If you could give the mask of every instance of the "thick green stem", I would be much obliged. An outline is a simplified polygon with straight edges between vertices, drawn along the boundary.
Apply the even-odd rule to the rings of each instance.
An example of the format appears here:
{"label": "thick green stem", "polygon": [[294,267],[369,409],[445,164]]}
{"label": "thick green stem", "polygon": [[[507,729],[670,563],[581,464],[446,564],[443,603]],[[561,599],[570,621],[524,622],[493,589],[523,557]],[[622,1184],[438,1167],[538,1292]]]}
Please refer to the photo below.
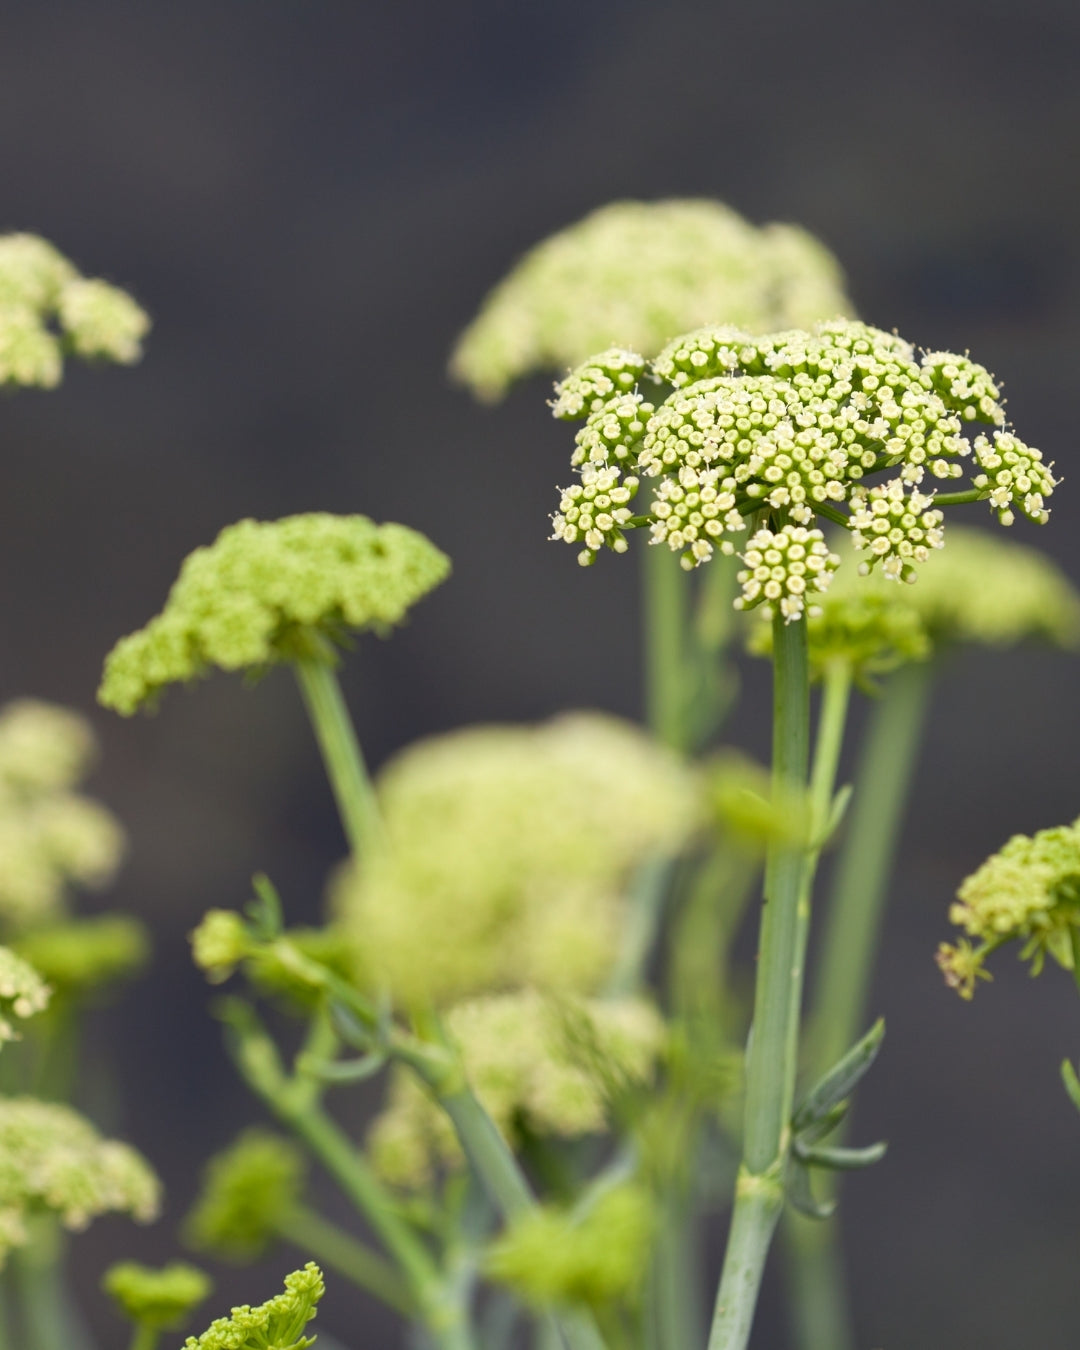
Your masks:
{"label": "thick green stem", "polygon": [[[783,1181],[796,1072],[790,1029],[801,1001],[802,969],[798,958],[799,912],[805,849],[788,842],[772,844],[768,853],[755,990],[753,1028],[747,1054],[745,1123],[743,1157],[710,1340],[710,1350],[743,1350],[748,1338],[770,1240],[783,1203]],[[773,779],[777,796],[800,794],[805,791],[809,749],[809,694],[806,619],[785,623],[778,613],[773,620],[774,709],[773,740]]]}
{"label": "thick green stem", "polygon": [[711,1350],[717,1347],[745,1347],[749,1341],[760,1283],[772,1238],[783,1204],[783,1184],[780,1176],[753,1175],[742,1168],[739,1176],[721,1283],[709,1342]]}
{"label": "thick green stem", "polygon": [[[808,1036],[808,1077],[817,1079],[839,1060],[864,1030],[867,994],[877,950],[886,893],[918,751],[932,677],[930,663],[915,663],[893,674],[872,714],[856,776],[851,814],[827,905],[821,958],[815,977]],[[786,1226],[795,1332],[799,1350],[850,1350],[854,1343],[847,1307],[837,1226],[832,1222],[814,1222],[792,1214]],[[825,1183],[835,1193],[835,1177]]]}
{"label": "thick green stem", "polygon": [[64,1275],[64,1237],[55,1218],[50,1214],[39,1214],[28,1221],[29,1241],[12,1252],[11,1257],[19,1304],[20,1350],[91,1350],[92,1342],[71,1302]]}
{"label": "thick green stem", "polygon": [[644,625],[647,721],[652,732],[664,743],[679,751],[686,750],[686,717],[687,609],[686,578],[677,556],[664,546],[649,546],[644,549]]}
{"label": "thick green stem", "polygon": [[393,1266],[364,1244],[307,1206],[296,1205],[283,1215],[277,1225],[278,1234],[291,1244],[302,1248],[326,1267],[333,1269],[358,1286],[367,1290],[409,1319],[417,1315],[416,1304],[407,1286]]}
{"label": "thick green stem", "polygon": [[319,746],[349,844],[354,854],[363,855],[380,837],[382,828],[375,796],[335,670],[328,661],[309,658],[295,661],[294,669]]}

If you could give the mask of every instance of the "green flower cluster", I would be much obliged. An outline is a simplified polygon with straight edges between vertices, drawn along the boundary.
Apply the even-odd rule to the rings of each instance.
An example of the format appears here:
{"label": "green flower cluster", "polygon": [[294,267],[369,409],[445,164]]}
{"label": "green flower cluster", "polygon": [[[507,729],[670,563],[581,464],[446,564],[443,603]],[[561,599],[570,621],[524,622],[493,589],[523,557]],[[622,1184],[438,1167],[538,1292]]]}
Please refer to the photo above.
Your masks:
{"label": "green flower cluster", "polygon": [[332,894],[333,906],[363,965],[404,1007],[445,1004],[473,994],[523,986],[590,992],[600,987],[614,963],[624,916],[625,886],[634,868],[652,854],[675,852],[695,828],[700,808],[696,779],[678,759],[635,727],[602,714],[571,714],[540,726],[473,727],[421,742],[399,755],[382,773],[378,787],[387,843],[338,879]]}
{"label": "green flower cluster", "polygon": [[305,1160],[297,1147],[284,1138],[265,1130],[255,1128],[245,1131],[229,1148],[211,1158],[204,1171],[200,1196],[184,1222],[185,1240],[195,1249],[233,1260],[245,1261],[257,1258],[279,1231],[300,1197],[306,1170]]}
{"label": "green flower cluster", "polygon": [[231,671],[327,653],[352,630],[385,631],[402,622],[408,609],[449,574],[449,560],[420,533],[399,524],[376,525],[366,517],[308,513],[269,522],[243,520],[222,530],[212,546],[196,549],[185,561],[164,610],[142,629],[120,640],[107,659],[98,700],[126,716],[154,700],[166,685],[192,680],[214,666]]}
{"label": "green flower cluster", "polygon": [[314,1262],[308,1262],[304,1268],[285,1277],[285,1291],[257,1307],[245,1305],[232,1308],[229,1317],[218,1319],[199,1337],[187,1337],[183,1350],[306,1350],[315,1343],[315,1338],[304,1335],[304,1329],[316,1313],[316,1306],[325,1292],[322,1272]]}
{"label": "green flower cluster", "polygon": [[[852,321],[819,324],[812,332],[790,331],[755,337],[730,327],[704,329],[675,339],[648,366],[632,352],[607,352],[591,359],[556,388],[555,416],[584,420],[572,459],[582,481],[562,491],[553,537],[585,545],[579,561],[591,563],[600,547],[625,550],[625,529],[649,525],[652,542],[680,553],[687,568],[736,549],[731,537],[747,529],[750,517],[766,509],[805,528],[819,515],[846,525],[867,571],[879,563],[889,579],[914,579],[914,566],[943,544],[943,516],[927,479],[952,480],[963,476],[962,460],[974,460],[973,492],[989,501],[1003,524],[1012,523],[1014,506],[1038,524],[1048,519],[1045,501],[1057,483],[1038,451],[1026,446],[1007,430],[998,391],[989,373],[966,357],[935,353],[917,358],[913,348],[897,336]],[[638,369],[674,390],[657,406],[626,382]],[[658,480],[646,516],[629,514],[643,476]],[[969,440],[962,431],[972,421],[991,425],[993,432]],[[872,485],[868,480],[878,473],[890,476]],[[743,593],[748,605],[763,598]]]}
{"label": "green flower cluster", "polygon": [[510,1287],[530,1305],[545,1307],[579,1303],[594,1305],[625,1297],[635,1302],[647,1265],[654,1224],[653,1202],[645,1188],[629,1181],[603,1191],[578,1213],[548,1205],[517,1218],[488,1250],[484,1268],[493,1279]]}
{"label": "green flower cluster", "polygon": [[[603,1132],[607,1128],[612,1094],[622,1088],[649,1083],[664,1041],[664,1027],[653,1006],[640,1000],[554,999],[528,990],[467,1001],[451,1008],[444,1019],[447,1032],[460,1050],[466,1075],[483,1106],[512,1147],[519,1142],[521,1127],[537,1134],[568,1138]],[[368,1139],[374,1163],[388,1180],[408,1188],[429,1183],[438,1164],[457,1168],[463,1161],[451,1124],[412,1074],[398,1068],[392,1078],[388,1105],[373,1123]]]}
{"label": "green flower cluster", "polygon": [[774,223],[757,229],[725,205],[707,200],[670,200],[653,202],[626,201],[607,205],[534,247],[487,298],[478,316],[460,338],[452,358],[451,373],[485,400],[499,399],[514,380],[537,370],[561,371],[616,340],[652,355],[674,334],[721,320],[757,332],[804,326],[853,311],[837,261],[813,236],[794,226]]}
{"label": "green flower cluster", "polygon": [[126,1212],[142,1223],[157,1217],[160,1186],[147,1162],[127,1144],[103,1139],[86,1119],[67,1106],[31,1098],[0,1098],[0,1262],[9,1248],[25,1243],[27,1215],[42,1207],[56,1212],[66,1228],[78,1230],[103,1213],[115,1211]]}
{"label": "green flower cluster", "polygon": [[[841,559],[826,546],[822,531],[794,525],[789,522],[774,531],[764,528],[758,529],[750,539],[742,559],[747,566],[736,574],[743,592],[734,602],[737,609],[754,607],[765,601],[771,606],[775,604],[786,621],[800,618],[809,603],[809,614],[817,612],[816,596],[826,591]],[[694,541],[692,551],[704,547],[703,541]]]}
{"label": "green flower cluster", "polygon": [[0,385],[55,387],[61,379],[65,352],[85,358],[131,363],[141,356],[141,342],[150,325],[145,312],[123,291],[101,280],[83,278],[66,258],[43,239],[27,234],[0,235]]}
{"label": "green flower cluster", "polygon": [[1022,941],[1021,958],[1032,962],[1032,974],[1041,971],[1047,952],[1065,968],[1074,969],[1077,939],[1080,935],[1080,820],[1071,825],[1039,831],[1033,836],[1015,835],[963,882],[949,914],[950,921],[980,942],[978,947],[963,939],[956,945],[942,944],[936,957],[948,984],[969,1000],[973,995],[976,979],[989,977],[982,965],[990,952],[1008,940]]}
{"label": "green flower cluster", "polygon": [[169,1330],[180,1324],[212,1291],[213,1283],[204,1272],[186,1263],[174,1262],[160,1269],[153,1269],[128,1260],[110,1267],[102,1282],[103,1289],[117,1304],[126,1317],[137,1325],[157,1330]]}
{"label": "green flower cluster", "polygon": [[10,929],[19,930],[54,919],[63,910],[67,887],[77,885],[96,889],[110,883],[124,851],[123,832],[111,813],[98,803],[71,790],[87,769],[95,744],[87,721],[71,711],[32,700],[17,700],[0,709],[0,921]]}
{"label": "green flower cluster", "polygon": [[0,946],[0,1048],[4,1042],[19,1038],[12,1019],[26,1019],[43,1010],[48,1004],[51,991],[37,970],[9,948]]}
{"label": "green flower cluster", "polygon": [[[926,660],[934,649],[961,642],[1003,647],[1031,638],[1069,649],[1080,645],[1080,595],[1054,562],[1039,551],[978,529],[950,525],[948,548],[935,552],[920,572],[918,586],[900,588],[886,583],[878,573],[860,577],[854,567],[841,566],[836,583],[818,601],[808,623],[810,658],[816,676],[832,663],[849,663],[861,684],[908,662]],[[748,636],[748,647],[754,655],[769,656],[772,650],[772,631],[769,623],[754,623]],[[846,542],[836,539],[836,548],[843,552]]]}

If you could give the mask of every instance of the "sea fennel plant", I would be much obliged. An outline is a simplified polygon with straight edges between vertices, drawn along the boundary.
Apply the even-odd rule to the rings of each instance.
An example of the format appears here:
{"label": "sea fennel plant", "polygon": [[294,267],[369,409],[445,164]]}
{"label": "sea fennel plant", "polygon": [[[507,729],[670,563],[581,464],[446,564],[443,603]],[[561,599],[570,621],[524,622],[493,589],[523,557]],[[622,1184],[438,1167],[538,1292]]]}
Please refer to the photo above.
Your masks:
{"label": "sea fennel plant", "polygon": [[[740,609],[768,604],[772,612],[774,685],[773,770],[776,784],[797,792],[808,782],[810,751],[809,669],[806,628],[842,559],[829,548],[819,522],[846,527],[865,574],[878,567],[889,581],[916,581],[916,566],[945,544],[943,508],[986,499],[1002,524],[1011,524],[1015,509],[1041,524],[1056,480],[1040,454],[1011,434],[992,376],[966,356],[917,352],[897,336],[853,322],[831,322],[812,329],[756,336],[730,328],[705,329],[674,339],[651,363],[632,351],[611,349],[589,359],[556,388],[555,416],[583,422],[572,461],[580,481],[562,492],[554,536],[583,547],[578,560],[590,564],[602,548],[626,552],[629,532],[647,527],[653,545],[677,552],[688,570],[741,548]],[[747,1054],[743,1155],[710,1341],[712,1350],[730,1350],[747,1344],[762,1270],[785,1195],[812,1208],[806,1186],[808,1167],[860,1165],[875,1156],[818,1146],[840,1102],[873,1056],[878,1036],[861,1043],[794,1109],[800,1010],[814,861],[835,814],[832,796],[846,694],[823,706],[811,786],[813,828],[806,842],[771,846],[766,871],[751,1038]],[[963,478],[966,460],[972,467],[970,487],[939,494],[932,483]],[[653,486],[644,512],[633,504],[644,483]],[[990,429],[970,440],[963,432],[970,423]]]}

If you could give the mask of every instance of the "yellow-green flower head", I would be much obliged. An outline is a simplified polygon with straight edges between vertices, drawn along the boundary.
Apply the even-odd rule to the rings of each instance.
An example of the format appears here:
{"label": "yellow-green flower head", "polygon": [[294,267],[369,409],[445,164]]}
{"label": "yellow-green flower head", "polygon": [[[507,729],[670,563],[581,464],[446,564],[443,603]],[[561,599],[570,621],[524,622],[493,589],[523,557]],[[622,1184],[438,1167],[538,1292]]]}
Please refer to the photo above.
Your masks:
{"label": "yellow-green flower head", "polygon": [[150,943],[145,925],[131,916],[120,914],[103,914],[90,917],[71,918],[31,929],[19,935],[15,942],[16,950],[31,963],[58,993],[79,996],[131,977],[146,965],[150,952]]}
{"label": "yellow-green flower head", "polygon": [[675,852],[697,824],[696,780],[683,763],[637,728],[604,714],[570,714],[539,726],[480,726],[429,739],[406,750],[388,765],[377,784],[388,844],[341,876],[335,888],[334,905],[364,967],[376,974],[400,1005],[444,1004],[476,993],[523,986],[591,992],[599,988],[612,967],[624,918],[626,884],[635,867],[655,852]]}
{"label": "yellow-green flower head", "polygon": [[0,1048],[5,1041],[19,1038],[13,1019],[26,1019],[43,1010],[48,1005],[51,990],[36,969],[24,959],[7,947],[0,946]]}
{"label": "yellow-green flower head", "polygon": [[157,1217],[161,1187],[151,1167],[139,1153],[124,1143],[102,1139],[90,1122],[67,1106],[26,1098],[0,1098],[0,1263],[8,1248],[26,1241],[25,1220],[28,1213],[44,1208],[54,1211],[67,1229],[79,1230],[87,1226],[92,1219],[107,1212],[126,1212],[142,1223]]}
{"label": "yellow-green flower head", "polygon": [[[612,1088],[648,1084],[664,1042],[664,1026],[653,1006],[641,1000],[551,999],[532,989],[467,1001],[448,1010],[445,1021],[447,1031],[460,1050],[468,1080],[493,1121],[513,1147],[522,1124],[535,1133],[566,1138],[601,1133],[608,1127]],[[463,1161],[452,1127],[413,1074],[399,1068],[392,1077],[388,1105],[374,1122],[369,1137],[373,1161],[387,1179],[402,1186],[419,1186],[429,1181],[438,1165],[458,1167]]]}
{"label": "yellow-green flower head", "polygon": [[524,1301],[538,1308],[579,1303],[598,1305],[625,1298],[636,1303],[647,1265],[655,1220],[652,1198],[642,1186],[628,1181],[603,1192],[580,1212],[545,1205],[516,1219],[488,1250],[484,1266],[489,1277],[512,1288]]}
{"label": "yellow-green flower head", "polygon": [[190,935],[194,964],[204,971],[211,983],[222,983],[232,975],[236,968],[252,951],[252,943],[242,916],[234,911],[213,909],[207,912],[198,926]]}
{"label": "yellow-green flower head", "polygon": [[48,388],[60,383],[65,352],[82,357],[132,363],[141,356],[141,343],[150,325],[146,314],[125,292],[103,281],[83,278],[66,258],[44,240],[28,234],[0,235],[0,385],[34,385]]}
{"label": "yellow-green flower head", "polygon": [[102,1288],[116,1303],[125,1316],[137,1325],[162,1330],[174,1329],[209,1296],[214,1284],[203,1271],[186,1263],[175,1262],[158,1269],[147,1267],[133,1261],[126,1261],[110,1266],[102,1281]]}
{"label": "yellow-green flower head", "polygon": [[95,738],[88,720],[67,708],[27,698],[12,701],[0,707],[0,784],[12,792],[30,795],[41,792],[71,788],[84,777],[96,753]]}
{"label": "yellow-green flower head", "polygon": [[29,799],[8,796],[0,789],[0,919],[8,926],[17,930],[53,920],[62,912],[68,888],[73,885],[98,890],[112,880],[123,855],[125,842],[122,830],[111,813],[97,802],[74,793],[56,792]]}
{"label": "yellow-green flower head", "polygon": [[837,261],[814,237],[795,226],[775,224],[757,228],[720,203],[706,200],[669,200],[653,202],[622,201],[603,207],[534,247],[489,295],[476,319],[460,338],[451,361],[451,373],[485,401],[499,399],[514,380],[538,370],[562,371],[616,341],[653,356],[673,335],[708,323],[730,322],[755,333],[808,324],[853,311]]}
{"label": "yellow-green flower head", "polygon": [[299,1199],[307,1168],[299,1149],[285,1138],[258,1128],[245,1131],[231,1146],[211,1159],[205,1168],[200,1196],[184,1222],[185,1241],[193,1248],[233,1260],[255,1260],[276,1237]]}
{"label": "yellow-green flower head", "polygon": [[285,1292],[254,1308],[247,1305],[233,1307],[228,1318],[217,1319],[199,1338],[189,1336],[184,1343],[184,1350],[306,1350],[315,1343],[315,1337],[304,1336],[304,1329],[316,1313],[316,1307],[325,1290],[322,1272],[315,1263],[309,1261],[304,1268],[285,1277]]}
{"label": "yellow-green flower head", "polygon": [[[1012,523],[1015,508],[1039,524],[1049,517],[1045,502],[1057,483],[1038,451],[1021,443],[1007,428],[998,390],[989,373],[966,357],[937,353],[921,356],[900,337],[856,322],[833,321],[805,330],[756,336],[731,327],[703,329],[675,339],[648,365],[632,352],[610,351],[592,358],[556,389],[555,415],[584,420],[572,460],[581,481],[562,491],[553,537],[584,546],[578,560],[590,564],[600,549],[626,550],[625,530],[649,525],[652,543],[677,551],[688,569],[736,548],[734,538],[746,531],[753,516],[768,512],[772,535],[791,527],[811,528],[818,517],[844,524],[867,572],[880,563],[886,578],[914,580],[914,566],[944,544],[943,517],[932,481],[958,480],[971,465],[970,494],[988,501],[1003,525]],[[672,392],[656,404],[622,380],[638,366]],[[775,598],[790,621],[803,613],[785,566]],[[770,600],[750,564],[742,600],[748,607]],[[655,480],[646,514],[631,514],[643,478]],[[971,441],[962,433],[976,421],[993,429]],[[830,568],[816,572],[816,588],[824,589]]]}
{"label": "yellow-green flower head", "polygon": [[350,631],[386,631],[402,622],[408,609],[449,575],[449,560],[419,532],[397,524],[377,525],[365,517],[310,513],[270,522],[243,520],[224,529],[212,545],[195,550],[185,561],[163,611],[138,632],[120,640],[107,659],[98,700],[126,716],[153,701],[166,685],[194,679],[214,666],[230,672],[324,653]]}
{"label": "yellow-green flower head", "polygon": [[1033,836],[1015,835],[962,883],[949,915],[950,921],[982,944],[976,951],[963,940],[956,948],[943,943],[937,958],[948,982],[966,998],[972,997],[975,980],[984,974],[981,961],[997,946],[1012,939],[1022,941],[1021,958],[1032,962],[1032,974],[1040,972],[1047,952],[1065,968],[1073,969],[1073,934],[1080,930],[1080,820],[1071,825],[1039,831]]}

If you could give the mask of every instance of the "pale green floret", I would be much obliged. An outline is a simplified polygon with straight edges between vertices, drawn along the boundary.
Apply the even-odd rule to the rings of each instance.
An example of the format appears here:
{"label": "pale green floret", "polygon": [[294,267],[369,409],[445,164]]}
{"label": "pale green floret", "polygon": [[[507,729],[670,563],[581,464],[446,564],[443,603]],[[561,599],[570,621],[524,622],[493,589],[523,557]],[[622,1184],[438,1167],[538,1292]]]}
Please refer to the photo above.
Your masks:
{"label": "pale green floret", "polygon": [[284,1138],[259,1128],[244,1132],[232,1145],[211,1159],[205,1168],[200,1196],[184,1221],[184,1240],[195,1249],[233,1260],[246,1261],[256,1259],[278,1234],[299,1199],[307,1168],[299,1149]]}
{"label": "pale green floret", "polygon": [[89,722],[81,715],[63,707],[32,699],[25,698],[12,701],[0,708],[0,783],[10,791],[26,794],[73,787],[85,776],[96,754],[95,737]]}
{"label": "pale green floret", "polygon": [[942,943],[937,959],[949,983],[966,998],[971,998],[976,978],[986,977],[981,964],[994,948],[1006,941],[1020,940],[1022,959],[1031,959],[1033,975],[1041,971],[1047,952],[1066,969],[1074,968],[1074,943],[1080,933],[1080,820],[1071,825],[1039,831],[1033,836],[1015,835],[963,882],[949,914],[950,921],[981,943],[976,950],[963,940],[957,947]]}
{"label": "pale green floret", "polygon": [[147,316],[127,294],[103,281],[82,278],[71,263],[46,241],[29,234],[0,235],[0,384],[53,387],[61,381],[64,353],[125,363],[135,362],[141,354],[141,341],[150,326]]}
{"label": "pale green floret", "polygon": [[159,1269],[150,1268],[133,1261],[125,1261],[111,1266],[103,1277],[102,1288],[116,1303],[124,1315],[135,1324],[161,1330],[173,1329],[185,1320],[211,1293],[214,1283],[203,1271],[186,1263],[174,1262]]}
{"label": "pale green floret", "polygon": [[515,380],[538,370],[560,371],[612,343],[622,343],[653,356],[673,334],[721,320],[758,332],[794,326],[853,312],[837,261],[814,237],[794,226],[773,224],[758,229],[718,201],[677,200],[608,204],[534,247],[489,295],[477,317],[460,338],[451,360],[451,373],[485,400],[498,400]]}
{"label": "pale green floret", "polygon": [[[529,990],[468,1001],[451,1008],[444,1019],[447,1032],[460,1050],[466,1075],[486,1111],[513,1148],[519,1141],[521,1127],[537,1134],[566,1138],[602,1133],[608,1128],[613,1091],[649,1084],[664,1043],[664,1026],[653,1006],[641,1000],[553,999]],[[369,1137],[372,1159],[386,1179],[407,1188],[428,1184],[438,1166],[459,1167],[464,1160],[449,1120],[411,1073],[397,1068],[391,1081],[389,1103],[372,1125]]]}
{"label": "pale green floret", "polygon": [[197,549],[185,560],[162,613],[137,632],[119,641],[107,659],[98,700],[126,716],[154,700],[166,685],[193,679],[215,666],[228,672],[311,656],[323,656],[351,630],[384,632],[401,623],[410,607],[448,576],[449,560],[420,533],[398,524],[377,525],[365,517],[310,513],[270,522],[243,520],[223,530],[213,545]]}
{"label": "pale green floret", "polygon": [[51,991],[38,970],[8,947],[0,946],[0,1049],[4,1042],[19,1038],[13,1019],[24,1020],[42,1011],[48,1006]]}
{"label": "pale green floret", "polygon": [[148,316],[124,291],[103,281],[81,279],[68,284],[60,294],[59,318],[75,354],[84,358],[106,359],[120,363],[133,363],[141,355],[141,343],[149,328]]}
{"label": "pale green floret", "polygon": [[654,1225],[653,1203],[645,1188],[633,1183],[623,1183],[600,1194],[580,1213],[545,1205],[518,1218],[488,1249],[484,1269],[491,1278],[510,1287],[528,1303],[538,1307],[579,1303],[594,1305],[621,1299],[637,1302],[647,1266]]}
{"label": "pale green floret", "polygon": [[0,791],[0,916],[6,926],[17,930],[53,920],[63,911],[67,890],[72,884],[97,890],[111,882],[124,853],[124,835],[112,814],[93,800],[67,792],[48,793],[35,798],[12,797]]}
{"label": "pale green floret", "polygon": [[14,944],[18,952],[33,964],[58,994],[82,995],[133,976],[146,965],[150,954],[150,943],[145,925],[131,916],[120,914],[103,914],[90,917],[77,917],[31,929],[19,935]]}
{"label": "pale green floret", "polygon": [[54,1211],[67,1229],[80,1230],[94,1218],[108,1212],[126,1212],[142,1223],[157,1217],[161,1186],[149,1165],[131,1146],[102,1138],[87,1120],[67,1106],[25,1098],[0,1098],[0,1264],[9,1248],[26,1242],[26,1216],[42,1207]]}
{"label": "pale green floret", "polygon": [[382,981],[400,1006],[443,1004],[477,993],[524,986],[583,992],[597,991],[612,968],[625,915],[625,887],[635,867],[651,855],[676,852],[697,825],[700,808],[695,777],[680,760],[637,728],[603,714],[571,714],[539,726],[472,727],[422,742],[404,751],[383,771],[378,786],[387,844],[338,878],[334,906],[364,965]]}
{"label": "pale green floret", "polygon": [[303,1269],[285,1277],[285,1292],[254,1308],[244,1305],[232,1308],[229,1318],[216,1319],[200,1337],[187,1337],[183,1350],[307,1350],[317,1338],[304,1335],[305,1327],[316,1314],[316,1307],[325,1290],[322,1272],[315,1263],[309,1261]]}
{"label": "pale green floret", "polygon": [[[862,572],[880,565],[889,580],[915,580],[915,568],[945,543],[935,479],[948,484],[973,466],[969,493],[989,503],[1003,525],[1012,523],[1015,508],[1039,524],[1049,518],[1045,503],[1057,483],[1040,452],[1021,443],[1006,427],[1003,405],[989,373],[966,357],[937,353],[921,357],[899,337],[856,322],[836,320],[815,327],[756,336],[729,326],[702,329],[673,339],[644,372],[673,391],[653,405],[639,390],[605,389],[601,375],[628,355],[613,349],[589,360],[556,388],[555,414],[584,419],[572,459],[581,481],[562,491],[553,537],[584,546],[578,560],[589,565],[601,548],[626,551],[626,531],[649,525],[651,542],[679,553],[687,569],[709,560],[717,549],[729,555],[756,516],[759,529],[741,556],[780,552],[784,558],[748,562],[742,579],[744,607],[776,602],[787,622],[799,617],[828,585],[836,565],[813,524],[820,519],[844,524],[863,559]],[[629,504],[647,479],[656,480],[648,504],[634,515]],[[974,421],[993,429],[971,440],[963,432]]]}
{"label": "pale green floret", "polygon": [[215,910],[207,912],[198,926],[190,935],[194,963],[205,972],[210,983],[222,983],[232,975],[236,968],[252,951],[252,943],[242,917],[236,911]]}

